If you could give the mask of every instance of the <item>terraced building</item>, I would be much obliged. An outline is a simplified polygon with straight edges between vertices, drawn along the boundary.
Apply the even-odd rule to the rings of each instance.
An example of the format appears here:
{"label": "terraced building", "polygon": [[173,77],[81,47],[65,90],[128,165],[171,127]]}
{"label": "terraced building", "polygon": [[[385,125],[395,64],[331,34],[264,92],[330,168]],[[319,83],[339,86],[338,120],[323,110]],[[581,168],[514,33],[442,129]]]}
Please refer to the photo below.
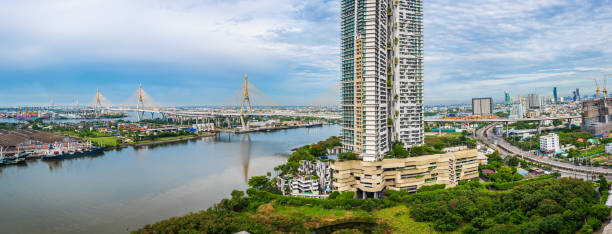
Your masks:
{"label": "terraced building", "polygon": [[333,190],[341,192],[350,191],[356,192],[357,198],[380,198],[385,190],[406,190],[412,193],[417,192],[418,188],[425,185],[445,184],[447,188],[457,186],[460,180],[467,180],[479,177],[478,167],[479,163],[478,158],[478,153],[476,149],[448,153],[396,159],[385,159],[373,162],[368,162],[360,160],[338,161],[331,164],[333,177],[332,182]]}

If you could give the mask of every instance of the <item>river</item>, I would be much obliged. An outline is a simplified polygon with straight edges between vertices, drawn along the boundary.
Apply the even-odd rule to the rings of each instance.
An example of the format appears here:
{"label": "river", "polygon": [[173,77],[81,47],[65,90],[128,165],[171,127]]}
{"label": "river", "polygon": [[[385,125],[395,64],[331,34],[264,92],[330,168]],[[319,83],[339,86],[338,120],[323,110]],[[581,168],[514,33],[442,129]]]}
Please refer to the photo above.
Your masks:
{"label": "river", "polygon": [[255,175],[262,175],[286,161],[291,149],[316,142],[339,134],[340,128],[337,124],[322,127],[294,129],[265,133],[254,133],[247,135],[222,135],[187,142],[140,148],[128,148],[106,152],[104,155],[57,161],[28,161],[27,165],[0,167],[0,229],[2,233],[122,233],[137,229],[149,223],[206,209],[229,195],[233,189],[243,190],[247,188],[246,178]]}

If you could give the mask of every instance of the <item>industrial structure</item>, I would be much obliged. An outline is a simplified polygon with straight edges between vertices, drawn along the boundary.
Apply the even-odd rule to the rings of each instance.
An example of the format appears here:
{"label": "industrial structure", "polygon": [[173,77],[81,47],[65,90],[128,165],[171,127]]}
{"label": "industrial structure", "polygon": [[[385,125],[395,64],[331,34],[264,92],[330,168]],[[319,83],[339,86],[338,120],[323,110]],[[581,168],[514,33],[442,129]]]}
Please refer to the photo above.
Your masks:
{"label": "industrial structure", "polygon": [[[607,79],[608,75],[604,75],[603,89],[600,89],[599,83],[597,79],[591,78],[595,82],[596,88],[596,92],[595,99],[585,100],[582,103],[582,130],[587,131],[594,135],[598,135],[603,134],[612,130],[612,98],[609,98],[607,94]],[[603,95],[600,96],[600,91],[603,91]]]}
{"label": "industrial structure", "polygon": [[401,141],[408,147],[422,144],[424,140],[423,123],[423,59],[422,0],[371,0],[365,1],[343,0],[341,13],[342,27],[342,122],[343,126],[342,135],[344,150],[357,153],[366,161],[381,159],[393,141]]}
{"label": "industrial structure", "polygon": [[493,115],[493,110],[494,110],[493,106],[493,102],[492,98],[488,97],[489,98],[473,98],[472,101],[472,114],[475,115],[485,116],[489,116]]}

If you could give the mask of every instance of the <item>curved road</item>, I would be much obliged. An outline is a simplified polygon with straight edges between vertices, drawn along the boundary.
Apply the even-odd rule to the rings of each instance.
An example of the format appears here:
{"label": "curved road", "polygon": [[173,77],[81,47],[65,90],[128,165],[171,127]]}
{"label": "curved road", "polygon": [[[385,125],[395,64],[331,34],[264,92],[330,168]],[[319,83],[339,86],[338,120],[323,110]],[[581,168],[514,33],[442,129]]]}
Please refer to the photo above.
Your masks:
{"label": "curved road", "polygon": [[484,127],[476,131],[476,137],[486,143],[494,149],[499,150],[502,155],[518,155],[520,158],[545,165],[548,165],[561,172],[574,176],[578,174],[582,176],[589,177],[601,175],[605,175],[607,178],[612,179],[612,169],[605,169],[602,167],[579,166],[564,162],[551,159],[548,157],[542,157],[522,150],[512,145],[500,137],[492,133],[492,130],[495,124]]}

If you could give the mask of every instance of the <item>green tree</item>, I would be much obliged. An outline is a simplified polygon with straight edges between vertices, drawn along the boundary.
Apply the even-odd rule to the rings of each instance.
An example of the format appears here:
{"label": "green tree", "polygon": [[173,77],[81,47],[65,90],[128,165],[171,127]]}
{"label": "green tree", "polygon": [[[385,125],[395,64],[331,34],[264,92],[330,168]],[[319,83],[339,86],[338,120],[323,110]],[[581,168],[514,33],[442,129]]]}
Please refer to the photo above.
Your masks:
{"label": "green tree", "polygon": [[593,229],[590,225],[586,224],[584,224],[581,229],[576,233],[581,234],[591,234],[593,233]]}
{"label": "green tree", "polygon": [[605,219],[610,215],[611,209],[608,207],[602,204],[596,204],[590,207],[589,214],[594,217],[595,217],[600,220],[604,220]]}
{"label": "green tree", "polygon": [[605,190],[606,192],[609,188],[609,185],[605,176],[601,175],[599,177],[600,182],[600,186],[599,189],[600,193]]}
{"label": "green tree", "polygon": [[337,191],[333,191],[328,197],[328,199],[335,199],[341,194]]}
{"label": "green tree", "polygon": [[267,186],[269,182],[269,179],[265,176],[254,176],[248,179],[248,185],[252,188],[259,190],[264,190]]}
{"label": "green tree", "polygon": [[520,161],[517,157],[513,156],[512,156],[508,158],[508,165],[513,166],[511,167],[516,167],[518,166]]}

